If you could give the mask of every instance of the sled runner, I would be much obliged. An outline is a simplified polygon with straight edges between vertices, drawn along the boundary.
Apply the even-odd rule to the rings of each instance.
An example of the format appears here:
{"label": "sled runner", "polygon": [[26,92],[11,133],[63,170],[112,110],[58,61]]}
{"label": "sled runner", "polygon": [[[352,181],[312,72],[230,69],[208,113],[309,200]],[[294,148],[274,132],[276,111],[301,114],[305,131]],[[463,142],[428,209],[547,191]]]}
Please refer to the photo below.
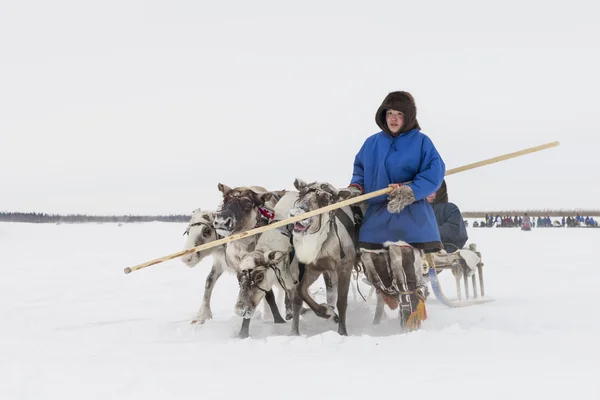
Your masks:
{"label": "sled runner", "polygon": [[[424,273],[428,276],[434,295],[438,301],[448,307],[455,308],[487,303],[495,300],[485,297],[485,293],[483,275],[483,264],[481,259],[481,255],[476,249],[475,244],[471,244],[468,249],[462,249],[452,253],[446,253],[444,252],[427,254],[423,261]],[[438,278],[438,271],[447,270],[451,270],[456,282],[456,286],[457,300],[449,299],[444,293]],[[462,300],[461,279],[463,280],[466,300]],[[474,298],[470,299],[469,280],[471,281],[473,297]],[[479,277],[479,291],[478,291],[476,275]]]}

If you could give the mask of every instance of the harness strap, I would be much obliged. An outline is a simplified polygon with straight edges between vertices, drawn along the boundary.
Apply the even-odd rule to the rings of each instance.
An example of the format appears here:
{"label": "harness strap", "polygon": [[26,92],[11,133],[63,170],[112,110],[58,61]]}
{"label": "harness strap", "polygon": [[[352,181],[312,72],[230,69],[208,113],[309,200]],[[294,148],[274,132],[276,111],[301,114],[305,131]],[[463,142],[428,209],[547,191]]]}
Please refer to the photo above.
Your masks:
{"label": "harness strap", "polygon": [[350,207],[353,213],[354,221],[354,238],[355,248],[359,249],[358,243],[360,230],[362,225],[364,216],[360,207],[356,205],[351,205]]}
{"label": "harness strap", "polygon": [[269,292],[268,291],[261,287],[252,279],[251,275],[250,270],[245,270],[241,273],[246,275],[249,282],[250,286],[255,287],[264,292],[265,293]]}
{"label": "harness strap", "polygon": [[189,224],[185,231],[184,231],[183,235],[189,235],[189,231],[191,227],[203,225],[212,229],[214,227],[209,224],[205,222],[201,221],[202,222],[197,222]]}
{"label": "harness strap", "polygon": [[[339,244],[340,255],[340,259],[346,258],[345,257],[345,253],[340,239],[337,225],[335,217],[335,215],[330,215],[330,224],[331,224],[335,234],[337,236]],[[334,212],[331,213],[334,214]]]}
{"label": "harness strap", "polygon": [[[264,269],[272,269],[277,280],[279,284],[287,294],[291,297],[291,293],[290,290],[285,283],[282,273],[287,273],[292,280],[294,285],[298,284],[301,277],[297,280],[295,279],[290,270],[290,265],[294,255],[290,256],[293,252],[293,247],[288,253],[284,255],[284,260],[287,260],[283,269],[283,271],[278,268],[275,263],[267,265]],[[242,272],[247,275],[247,279],[249,280],[250,286],[253,286],[266,293],[268,291],[263,288],[259,286],[259,284],[252,279],[251,275],[250,270],[246,270]]]}
{"label": "harness strap", "polygon": [[268,220],[273,220],[275,217],[275,211],[265,206],[259,206],[258,209],[259,213],[265,218]]}
{"label": "harness strap", "polygon": [[354,244],[354,247],[357,248],[357,239],[356,235],[355,224],[348,214],[340,208],[330,213],[330,222],[333,226],[333,229],[339,241],[340,255],[341,259],[345,258],[345,253],[340,239],[337,225],[335,219],[337,218],[342,224],[352,239]]}
{"label": "harness strap", "polygon": [[355,225],[350,216],[340,208],[338,208],[335,212],[335,217],[339,219],[342,224],[343,224],[350,236],[354,238],[354,234],[353,234],[355,226]]}

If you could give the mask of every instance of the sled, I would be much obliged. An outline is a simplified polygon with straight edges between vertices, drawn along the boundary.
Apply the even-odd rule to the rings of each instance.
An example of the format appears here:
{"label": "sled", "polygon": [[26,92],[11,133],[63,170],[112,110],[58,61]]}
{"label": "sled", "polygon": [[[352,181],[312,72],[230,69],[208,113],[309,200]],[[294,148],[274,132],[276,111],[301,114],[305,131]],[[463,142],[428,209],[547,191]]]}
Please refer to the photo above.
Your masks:
{"label": "sled", "polygon": [[[448,307],[453,308],[465,307],[488,303],[495,300],[490,298],[485,298],[485,292],[483,276],[483,264],[481,261],[481,254],[475,250],[475,246],[471,245],[469,249],[464,249],[472,252],[478,256],[479,260],[476,265],[475,272],[470,268],[462,257],[455,253],[428,253],[423,261],[424,272],[429,278],[433,294],[440,303]],[[457,300],[450,299],[445,295],[438,278],[438,271],[447,270],[451,270],[455,278],[456,288]],[[461,278],[464,282],[465,300],[462,299]],[[473,298],[470,298],[469,279],[471,282]],[[477,285],[477,276],[479,283],[479,291]]]}

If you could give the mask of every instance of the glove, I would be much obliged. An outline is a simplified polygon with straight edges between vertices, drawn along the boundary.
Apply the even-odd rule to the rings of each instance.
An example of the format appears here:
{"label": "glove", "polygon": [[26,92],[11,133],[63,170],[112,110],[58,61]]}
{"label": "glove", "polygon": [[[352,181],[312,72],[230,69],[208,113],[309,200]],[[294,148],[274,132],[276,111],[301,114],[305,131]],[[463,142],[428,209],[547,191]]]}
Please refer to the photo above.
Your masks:
{"label": "glove", "polygon": [[394,188],[388,197],[388,203],[387,208],[390,213],[399,213],[408,205],[415,201],[415,197],[412,189],[410,186],[400,185],[394,185],[393,184]]}
{"label": "glove", "polygon": [[363,194],[361,189],[356,186],[350,186],[347,188],[345,188],[351,192],[350,196],[347,198],[352,198],[357,197]]}

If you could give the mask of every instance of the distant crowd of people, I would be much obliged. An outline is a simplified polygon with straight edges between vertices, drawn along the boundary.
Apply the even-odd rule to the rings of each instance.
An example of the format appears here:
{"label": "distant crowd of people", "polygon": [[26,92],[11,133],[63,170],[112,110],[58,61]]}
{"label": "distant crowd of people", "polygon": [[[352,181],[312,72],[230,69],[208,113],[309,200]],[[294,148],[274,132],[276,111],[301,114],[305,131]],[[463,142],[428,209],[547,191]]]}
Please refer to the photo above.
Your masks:
{"label": "distant crowd of people", "polygon": [[512,217],[508,216],[501,217],[500,215],[486,215],[484,221],[474,222],[473,226],[476,227],[555,227],[598,227],[598,222],[592,217],[583,217],[578,214],[574,217],[569,216],[567,217],[563,216],[560,220],[556,218],[553,222],[549,216],[543,217],[534,217],[530,218],[526,213],[522,216],[516,216]]}

